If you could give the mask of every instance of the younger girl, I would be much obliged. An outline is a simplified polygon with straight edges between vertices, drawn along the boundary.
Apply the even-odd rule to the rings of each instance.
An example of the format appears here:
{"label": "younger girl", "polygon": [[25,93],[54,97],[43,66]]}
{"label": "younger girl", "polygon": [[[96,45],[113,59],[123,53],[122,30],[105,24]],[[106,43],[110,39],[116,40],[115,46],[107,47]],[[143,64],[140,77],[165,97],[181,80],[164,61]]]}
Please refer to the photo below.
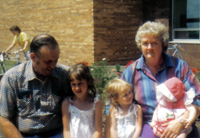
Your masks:
{"label": "younger girl", "polygon": [[133,86],[124,81],[120,79],[114,79],[113,81],[109,82],[106,88],[106,91],[110,100],[111,104],[112,105],[110,109],[109,114],[107,117],[106,124],[106,138],[138,138],[140,135],[142,128],[142,110],[140,106],[136,104],[133,103],[133,94],[131,90]]}
{"label": "younger girl", "polygon": [[70,84],[71,88],[69,92],[67,93],[70,95],[69,98],[65,99],[62,104],[62,108],[63,132],[64,138],[99,138],[101,137],[102,129],[102,104],[100,100],[98,95],[96,95],[96,90],[94,86],[94,81],[92,76],[91,76],[89,68],[83,64],[76,64],[69,69],[68,73],[67,80]]}
{"label": "younger girl", "polygon": [[[195,120],[196,111],[195,107],[190,103],[192,103],[195,96],[195,93],[193,89],[188,90],[190,91],[185,92],[186,90],[185,86],[181,80],[175,77],[169,79],[163,83],[157,86],[157,88],[156,97],[158,101],[158,105],[155,110],[153,116],[153,118],[151,124],[150,124],[153,129],[154,135],[160,138],[166,127],[162,126],[165,124],[177,118],[179,118],[180,122],[184,125],[185,129],[183,129],[179,135],[177,135],[173,137],[182,138],[186,138],[189,133],[190,133],[192,129],[191,125]],[[189,118],[185,120],[182,119],[181,116],[187,109],[189,112]]]}

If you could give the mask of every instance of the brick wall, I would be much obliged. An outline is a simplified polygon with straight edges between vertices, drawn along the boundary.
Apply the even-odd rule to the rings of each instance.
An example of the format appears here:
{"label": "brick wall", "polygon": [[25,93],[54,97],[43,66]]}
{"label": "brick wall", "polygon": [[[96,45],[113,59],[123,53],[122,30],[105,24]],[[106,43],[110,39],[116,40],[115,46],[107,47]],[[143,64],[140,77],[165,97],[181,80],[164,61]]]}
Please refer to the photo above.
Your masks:
{"label": "brick wall", "polygon": [[94,47],[95,51],[94,52],[95,62],[99,61],[103,58],[107,58],[108,62],[108,64],[114,64],[119,63],[117,64],[123,65],[127,64],[130,60],[134,60],[138,58],[141,54],[140,50],[136,47],[135,40],[135,35],[138,28],[142,23],[142,0],[134,0],[136,1],[128,0],[95,0],[94,3]]}
{"label": "brick wall", "polygon": [[86,61],[90,63],[94,62],[94,55],[93,28],[93,0],[53,0],[55,1],[47,0],[7,0],[5,1],[0,1],[0,39],[0,51],[5,50],[7,46],[9,46],[13,40],[13,36],[9,29],[12,25],[17,25],[32,38],[36,35],[46,33],[54,36],[60,45],[61,51],[59,62],[69,65],[79,62]]}
{"label": "brick wall", "polygon": [[[150,0],[64,0],[56,0],[52,1],[48,0],[8,0],[4,1],[0,1],[0,51],[5,50],[10,45],[13,40],[13,36],[9,29],[12,25],[17,25],[32,38],[36,35],[46,33],[54,36],[60,45],[61,51],[59,62],[67,65],[71,65],[76,63],[85,61],[86,62],[91,63],[99,61],[103,58],[107,58],[109,66],[118,63],[122,65],[127,64],[130,60],[134,60],[140,57],[141,53],[139,49],[137,49],[135,42],[135,35],[138,28],[142,23],[148,20],[159,21],[169,26],[169,30],[171,33],[171,0],[156,0],[158,1]],[[183,58],[192,67],[198,66],[199,60],[199,44],[184,44],[184,47],[188,50],[182,52]]]}
{"label": "brick wall", "polygon": [[13,36],[9,30],[12,25],[17,25],[32,38],[38,34],[46,33],[54,36],[60,45],[61,51],[59,62],[69,65],[79,62],[85,61],[91,63],[98,61],[105,57],[109,59],[108,64],[117,64],[115,63],[125,64],[130,60],[138,58],[141,53],[136,47],[134,39],[138,26],[142,24],[142,2],[138,0],[135,1],[131,0],[66,0],[68,1],[58,0],[53,1],[45,0],[9,0],[0,2],[0,36],[1,38],[0,43],[1,51],[5,49],[9,46],[13,39]]}

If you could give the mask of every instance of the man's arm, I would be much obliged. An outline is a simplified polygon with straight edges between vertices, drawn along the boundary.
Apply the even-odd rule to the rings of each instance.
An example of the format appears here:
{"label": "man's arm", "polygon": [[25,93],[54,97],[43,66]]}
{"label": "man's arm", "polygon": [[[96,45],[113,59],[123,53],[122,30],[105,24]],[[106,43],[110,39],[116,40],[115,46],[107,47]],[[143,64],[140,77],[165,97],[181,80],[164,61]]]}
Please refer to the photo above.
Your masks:
{"label": "man's arm", "polygon": [[0,116],[0,122],[1,128],[5,136],[9,138],[23,138],[20,132],[19,131],[11,121],[5,118]]}
{"label": "man's arm", "polygon": [[62,104],[62,115],[63,129],[63,137],[66,138],[71,138],[70,133],[70,118],[69,107],[69,103],[67,99],[65,99]]}
{"label": "man's arm", "polygon": [[[17,138],[21,138],[22,136],[19,131],[16,127],[13,120],[17,116],[16,101],[16,94],[15,96],[16,89],[14,81],[12,78],[16,79],[16,76],[10,75],[9,74],[7,71],[2,78],[0,84],[0,122],[1,128],[6,137],[10,138],[14,137]],[[13,71],[11,74],[15,74]]]}

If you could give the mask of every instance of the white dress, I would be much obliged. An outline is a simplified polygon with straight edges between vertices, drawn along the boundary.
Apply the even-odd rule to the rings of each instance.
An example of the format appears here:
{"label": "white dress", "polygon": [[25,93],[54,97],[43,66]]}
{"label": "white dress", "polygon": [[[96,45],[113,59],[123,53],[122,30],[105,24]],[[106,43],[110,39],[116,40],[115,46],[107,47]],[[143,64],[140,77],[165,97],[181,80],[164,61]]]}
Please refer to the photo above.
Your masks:
{"label": "white dress", "polygon": [[116,115],[115,113],[117,124],[117,128],[118,138],[132,138],[135,130],[135,122],[137,115],[137,113],[138,109],[134,103],[133,102],[128,111],[128,114],[124,116],[122,116],[123,112],[123,110],[118,106],[116,107],[117,111]]}
{"label": "white dress", "polygon": [[72,100],[69,100],[70,104],[69,106],[70,120],[70,132],[71,138],[92,138],[95,130],[95,115],[94,117],[95,105],[96,103],[99,99],[99,95],[97,95],[94,100],[94,102],[93,106],[90,110],[84,111],[79,109],[71,104]]}

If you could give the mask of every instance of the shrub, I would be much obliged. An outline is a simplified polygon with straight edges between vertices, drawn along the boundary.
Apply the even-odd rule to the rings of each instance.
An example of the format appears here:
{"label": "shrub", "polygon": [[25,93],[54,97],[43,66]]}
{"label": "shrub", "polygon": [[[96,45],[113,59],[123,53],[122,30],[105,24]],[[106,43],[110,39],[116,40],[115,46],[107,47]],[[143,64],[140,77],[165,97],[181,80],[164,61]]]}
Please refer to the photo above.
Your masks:
{"label": "shrub", "polygon": [[116,69],[117,70],[112,70],[109,68],[108,67],[106,62],[106,58],[103,58],[102,61],[101,61],[97,63],[93,63],[92,66],[89,66],[91,70],[91,73],[95,81],[95,86],[97,90],[97,93],[101,95],[101,99],[105,99],[105,90],[104,92],[105,86],[108,82],[109,81],[117,77],[121,76],[121,73],[119,72],[120,68],[120,65],[118,64],[117,63],[115,67]]}
{"label": "shrub", "polygon": [[192,71],[196,76],[199,81],[200,81],[200,68],[193,68],[191,69]]}

